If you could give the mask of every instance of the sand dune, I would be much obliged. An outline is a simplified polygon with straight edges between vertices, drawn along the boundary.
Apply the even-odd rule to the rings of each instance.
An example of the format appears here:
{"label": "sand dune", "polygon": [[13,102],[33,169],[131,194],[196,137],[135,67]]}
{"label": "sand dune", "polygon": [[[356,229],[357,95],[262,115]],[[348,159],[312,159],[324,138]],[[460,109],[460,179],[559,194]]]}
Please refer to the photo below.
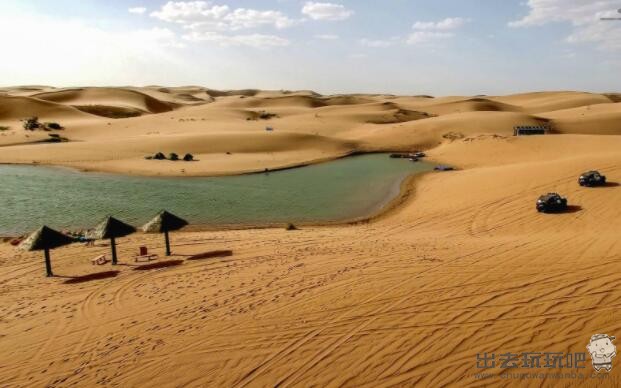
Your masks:
{"label": "sand dune", "polygon": [[186,89],[178,90],[172,90],[168,88],[158,87],[151,88],[131,88],[131,89],[145,94],[160,101],[178,106],[199,104],[213,102],[215,99],[203,90],[184,90]]}
{"label": "sand dune", "polygon": [[604,95],[608,98],[613,102],[621,102],[621,93],[605,93]]}
{"label": "sand dune", "polygon": [[335,96],[323,97],[307,95],[288,95],[272,97],[263,97],[249,98],[244,100],[238,101],[230,106],[245,107],[279,107],[288,106],[310,108],[315,108],[327,106],[342,105],[354,105],[370,103],[376,101],[369,98],[350,96]]}
{"label": "sand dune", "polygon": [[503,112],[517,112],[522,111],[520,107],[515,106],[485,98],[479,97],[472,98],[466,98],[455,101],[445,102],[439,102],[435,104],[427,104],[425,110],[433,114],[440,115],[465,112],[486,112],[484,111],[494,112],[498,111]]}
{"label": "sand dune", "polygon": [[518,106],[522,108],[525,112],[532,113],[538,113],[579,107],[582,106],[613,102],[609,97],[603,94],[599,94],[579,92],[539,92],[533,93],[518,94],[507,96],[494,97],[494,100],[501,102]]}
{"label": "sand dune", "polygon": [[[35,98],[78,107],[87,107],[91,106],[127,108],[148,113],[160,113],[170,111],[174,109],[174,105],[161,101],[141,92],[133,90],[118,88],[79,88],[77,89],[62,89],[33,95]],[[95,109],[88,113],[98,112]]]}
{"label": "sand dune", "polygon": [[[88,260],[110,250],[105,241],[91,248],[75,245],[53,251],[56,278],[44,278],[41,254],[22,252],[0,242],[0,360],[0,386],[172,386],[412,386],[559,385],[558,379],[508,380],[501,377],[505,369],[477,369],[477,356],[483,353],[563,352],[582,353],[593,333],[621,334],[617,302],[621,296],[621,185],[621,106],[615,93],[546,92],[503,96],[450,97],[402,96],[319,96],[309,92],[242,91],[217,93],[202,87],[164,88],[160,86],[138,89],[165,104],[178,103],[180,95],[211,96],[212,102],[189,101],[173,110],[116,120],[89,115],[70,106],[29,97],[0,97],[0,126],[12,126],[0,133],[0,162],[46,163],[141,175],[218,175],[304,164],[360,151],[426,150],[431,160],[458,166],[458,171],[424,174],[403,187],[403,196],[390,210],[376,219],[351,225],[304,227],[300,230],[266,229],[215,231],[188,230],[173,234],[173,256],[147,268],[131,261],[141,245],[163,256],[164,246],[162,236],[137,234],[118,240],[119,267],[93,267]],[[17,120],[33,114],[64,123],[68,143],[18,145],[7,140],[18,138],[30,144],[35,138],[25,138]],[[571,211],[561,214],[539,214],[533,209],[538,195],[556,191],[568,197]],[[618,359],[606,380],[590,377],[592,369],[587,355],[583,377],[560,382],[569,386],[620,386]],[[144,155],[158,151],[196,154],[198,162],[182,164],[145,160]],[[576,183],[579,173],[598,168],[611,184],[587,190]],[[545,136],[513,137],[513,126],[550,124],[554,133]],[[140,104],[133,90],[106,105]],[[267,120],[255,116],[262,111],[277,114]],[[4,88],[5,93],[26,93],[21,89]],[[513,373],[530,373],[533,369],[515,368]],[[490,374],[486,380],[476,378],[481,371]],[[576,369],[545,369],[557,373]]]}
{"label": "sand dune", "polygon": [[37,94],[42,92],[55,90],[54,87],[39,85],[23,85],[25,86],[4,87],[0,87],[0,94],[4,94],[14,96],[30,96],[34,94]]}
{"label": "sand dune", "polygon": [[72,128],[79,127],[87,123],[94,123],[98,122],[98,117],[81,111],[73,107],[51,102],[28,97],[14,96],[6,96],[0,95],[0,126],[7,129],[0,131],[0,146],[4,145],[19,144],[33,142],[38,142],[49,138],[47,131],[24,131],[22,120],[35,116],[38,117],[41,123],[50,122],[55,122],[59,123],[67,129]]}
{"label": "sand dune", "polygon": [[621,135],[621,127],[619,124],[621,121],[621,104],[617,103],[602,103],[602,104],[582,106],[583,107],[554,111],[541,114],[542,116],[552,120],[555,130],[564,133],[598,134],[605,135]]}
{"label": "sand dune", "polygon": [[3,123],[4,121],[13,122],[18,121],[28,117],[37,116],[42,120],[53,120],[65,121],[90,118],[90,115],[84,113],[73,107],[67,106],[60,104],[26,97],[0,96],[0,119]]}
{"label": "sand dune", "polygon": [[369,125],[359,127],[349,132],[349,136],[366,144],[366,149],[375,149],[379,148],[386,151],[395,150],[429,149],[445,143],[463,139],[477,134],[501,136],[507,137],[513,135],[513,127],[517,125],[539,125],[547,123],[546,119],[520,113],[504,112],[467,112],[450,114],[388,126],[377,126]]}
{"label": "sand dune", "polygon": [[[339,147],[308,147],[305,151],[306,162],[341,156],[345,153],[362,151],[426,149],[478,134],[512,135],[514,126],[548,124],[557,134],[618,134],[621,111],[613,101],[614,93],[551,92],[529,93],[506,96],[450,96],[446,97],[369,95],[346,95],[322,96],[310,91],[273,91],[245,90],[219,91],[198,86],[170,87],[153,86],[144,88],[93,88],[55,89],[48,87],[4,88],[5,93],[21,93],[25,90],[48,90],[28,97],[2,97],[7,101],[0,110],[0,124],[12,128],[0,134],[0,145],[19,144],[39,141],[46,138],[47,134],[20,132],[18,119],[37,114],[44,119],[69,123],[65,135],[72,142],[80,141],[80,145],[37,145],[36,150],[23,155],[20,149],[6,150],[0,161],[9,162],[19,153],[19,161],[34,160],[109,171],[105,159],[114,154],[111,144],[122,144],[124,163],[138,163],[140,168],[127,167],[128,171],[149,175],[168,174],[184,174],[159,164],[145,164],[145,153],[157,152],[198,153],[210,161],[227,147],[213,146],[214,139],[223,139],[241,147],[229,146],[227,152],[239,153],[238,148],[245,154],[271,152],[280,139],[290,138],[292,144],[280,148],[301,149],[294,143],[300,140],[287,134],[296,134],[325,139]],[[255,163],[245,157],[243,162],[235,163],[223,170],[213,169],[206,164],[197,164],[192,172],[196,175],[229,172],[253,171],[266,162]],[[303,159],[287,157],[274,159],[268,168],[291,165],[294,159],[303,164]],[[81,153],[90,151],[99,157],[93,158],[85,165]],[[275,128],[275,136],[263,136],[267,126]],[[62,154],[53,151],[63,148]]]}

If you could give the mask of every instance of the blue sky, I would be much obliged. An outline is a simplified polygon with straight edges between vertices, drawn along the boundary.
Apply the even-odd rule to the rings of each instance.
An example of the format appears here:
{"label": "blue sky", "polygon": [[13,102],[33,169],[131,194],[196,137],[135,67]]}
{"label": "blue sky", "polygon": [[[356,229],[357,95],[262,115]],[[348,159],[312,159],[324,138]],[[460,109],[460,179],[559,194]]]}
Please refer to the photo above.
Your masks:
{"label": "blue sky", "polygon": [[531,0],[527,1],[467,0],[304,1],[292,0],[237,1],[81,0],[3,0],[0,4],[0,34],[2,38],[1,85],[48,84],[58,86],[93,85],[200,85],[216,88],[309,89],[325,93],[380,92],[403,94],[500,94],[533,90],[621,91],[621,20],[601,21],[602,17],[620,17],[621,0]]}

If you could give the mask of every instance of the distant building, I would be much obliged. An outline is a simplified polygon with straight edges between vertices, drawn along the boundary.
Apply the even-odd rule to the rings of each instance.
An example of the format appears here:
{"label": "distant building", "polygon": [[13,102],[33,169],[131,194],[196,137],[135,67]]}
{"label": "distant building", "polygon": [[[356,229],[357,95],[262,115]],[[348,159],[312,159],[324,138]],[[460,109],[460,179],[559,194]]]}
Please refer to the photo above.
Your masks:
{"label": "distant building", "polygon": [[542,135],[546,134],[550,132],[550,127],[546,125],[540,125],[536,126],[514,126],[514,136],[535,135]]}

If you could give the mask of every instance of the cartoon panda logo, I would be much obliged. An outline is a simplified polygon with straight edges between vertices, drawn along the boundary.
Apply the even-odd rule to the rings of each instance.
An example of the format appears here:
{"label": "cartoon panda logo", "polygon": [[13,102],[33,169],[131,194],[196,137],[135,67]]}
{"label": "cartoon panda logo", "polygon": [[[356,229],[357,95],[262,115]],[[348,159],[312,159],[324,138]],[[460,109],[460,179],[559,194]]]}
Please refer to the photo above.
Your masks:
{"label": "cartoon panda logo", "polygon": [[616,355],[616,346],[613,344],[614,336],[610,336],[606,334],[595,334],[590,339],[587,349],[589,352],[591,357],[593,368],[599,373],[601,369],[609,373],[612,368],[612,360]]}

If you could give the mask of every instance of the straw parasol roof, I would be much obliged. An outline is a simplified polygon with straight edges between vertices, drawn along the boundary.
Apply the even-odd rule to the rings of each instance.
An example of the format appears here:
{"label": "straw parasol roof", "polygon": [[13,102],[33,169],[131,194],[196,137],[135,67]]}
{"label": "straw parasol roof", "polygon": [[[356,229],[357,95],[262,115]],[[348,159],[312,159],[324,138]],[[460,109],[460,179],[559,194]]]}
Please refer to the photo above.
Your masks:
{"label": "straw parasol roof", "polygon": [[110,216],[105,219],[99,224],[87,235],[88,238],[97,239],[106,239],[123,237],[136,232],[136,228],[121,221],[113,217]]}
{"label": "straw parasol roof", "polygon": [[187,221],[169,212],[164,210],[142,227],[143,231],[147,233],[162,233],[168,231],[174,231],[182,228],[188,225]]}
{"label": "straw parasol roof", "polygon": [[19,245],[20,249],[27,251],[48,250],[70,244],[75,241],[74,239],[62,233],[45,226],[44,226],[34,232]]}
{"label": "straw parasol roof", "polygon": [[75,241],[74,239],[50,228],[45,225],[33,233],[19,245],[19,249],[30,251],[38,251],[43,250],[45,259],[46,275],[49,277],[53,276],[52,266],[50,256],[50,250],[59,247],[70,244]]}

